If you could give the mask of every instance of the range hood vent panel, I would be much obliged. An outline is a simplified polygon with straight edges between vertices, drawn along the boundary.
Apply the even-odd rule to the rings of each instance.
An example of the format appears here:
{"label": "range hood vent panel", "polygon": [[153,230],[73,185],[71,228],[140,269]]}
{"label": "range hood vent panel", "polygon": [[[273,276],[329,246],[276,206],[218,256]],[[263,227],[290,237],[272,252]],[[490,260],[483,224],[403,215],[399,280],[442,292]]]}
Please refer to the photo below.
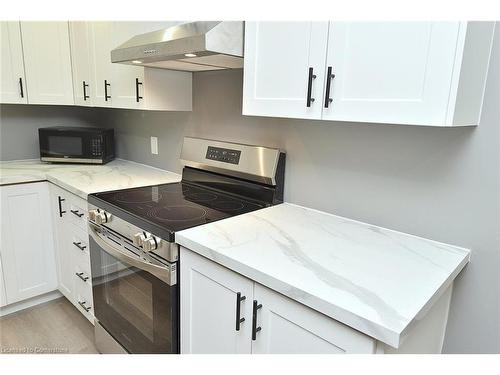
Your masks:
{"label": "range hood vent panel", "polygon": [[[111,51],[111,59],[112,63],[135,64],[159,68],[179,70],[196,71],[241,68],[243,64],[243,43],[244,23],[240,21],[200,21],[173,26],[169,28],[135,36],[115,49]],[[186,53],[197,55],[192,57],[186,57]],[[183,63],[165,63],[170,61]],[[194,65],[204,65],[198,67]]]}

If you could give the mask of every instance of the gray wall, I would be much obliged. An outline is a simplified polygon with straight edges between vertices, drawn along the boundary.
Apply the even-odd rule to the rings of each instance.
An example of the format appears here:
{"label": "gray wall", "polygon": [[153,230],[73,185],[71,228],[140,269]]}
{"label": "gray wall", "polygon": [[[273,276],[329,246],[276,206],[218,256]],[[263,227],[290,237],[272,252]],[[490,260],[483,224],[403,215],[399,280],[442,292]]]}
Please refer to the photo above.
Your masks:
{"label": "gray wall", "polygon": [[0,109],[0,161],[39,158],[38,128],[42,127],[57,126],[61,125],[68,126],[89,126],[93,124],[94,111],[88,108],[64,106],[45,106],[23,105],[9,105],[1,104]]}
{"label": "gray wall", "polygon": [[[194,74],[194,109],[193,113],[171,113],[102,109],[94,110],[95,119],[116,129],[118,156],[179,172],[178,158],[183,135],[187,135],[280,147],[287,151],[287,164],[285,197],[288,201],[425,237],[473,249],[472,262],[456,280],[444,349],[447,353],[500,353],[500,87],[500,26],[495,37],[494,54],[491,63],[480,127],[447,129],[409,126],[311,121],[241,116],[242,72],[234,71]],[[160,155],[154,156],[149,153],[149,136],[158,136]],[[15,116],[21,116],[21,106],[2,115],[2,120],[10,123]],[[77,119],[81,119],[81,113],[76,112]],[[30,117],[28,123],[37,120]]]}

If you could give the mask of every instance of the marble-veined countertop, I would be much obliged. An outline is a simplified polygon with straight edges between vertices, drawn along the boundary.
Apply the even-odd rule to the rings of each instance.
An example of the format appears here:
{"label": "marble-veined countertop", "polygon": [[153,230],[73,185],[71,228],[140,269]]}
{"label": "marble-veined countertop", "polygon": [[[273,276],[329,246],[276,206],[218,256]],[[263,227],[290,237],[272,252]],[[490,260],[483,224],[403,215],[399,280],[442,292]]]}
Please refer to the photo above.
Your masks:
{"label": "marble-veined countertop", "polygon": [[279,205],[189,229],[176,233],[176,241],[181,245],[239,273],[391,346],[397,348],[411,326],[451,284],[456,276],[469,261],[470,250],[429,240],[290,204],[285,203]]}
{"label": "marble-veined countertop", "polygon": [[87,195],[96,192],[167,183],[178,182],[182,177],[178,174],[122,159],[116,159],[104,165],[60,164],[45,163],[38,160],[27,160],[0,162],[0,185],[16,184],[47,180],[87,200]]}

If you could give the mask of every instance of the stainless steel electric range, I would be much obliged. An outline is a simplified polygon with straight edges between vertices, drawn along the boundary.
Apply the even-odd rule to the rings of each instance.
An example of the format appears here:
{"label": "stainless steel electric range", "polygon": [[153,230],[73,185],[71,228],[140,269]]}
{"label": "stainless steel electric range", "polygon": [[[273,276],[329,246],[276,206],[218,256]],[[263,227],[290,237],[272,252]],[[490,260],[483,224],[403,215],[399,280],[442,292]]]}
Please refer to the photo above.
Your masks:
{"label": "stainless steel electric range", "polygon": [[185,137],[181,153],[181,161],[183,165],[182,182],[91,194],[88,199],[91,264],[95,318],[95,338],[98,349],[103,353],[179,353],[179,288],[178,279],[179,246],[175,243],[175,233],[181,230],[260,209],[283,201],[285,153],[277,149]]}

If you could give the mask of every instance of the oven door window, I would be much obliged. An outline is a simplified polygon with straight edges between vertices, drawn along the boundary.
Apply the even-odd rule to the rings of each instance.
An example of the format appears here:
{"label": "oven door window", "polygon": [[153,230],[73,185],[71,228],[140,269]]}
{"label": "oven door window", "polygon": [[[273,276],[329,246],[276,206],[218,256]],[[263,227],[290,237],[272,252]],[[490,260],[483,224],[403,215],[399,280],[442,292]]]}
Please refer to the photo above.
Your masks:
{"label": "oven door window", "polygon": [[176,353],[178,349],[178,286],[170,286],[148,272],[125,264],[104,251],[90,237],[91,243],[92,279],[93,287],[94,308],[96,317],[104,328],[130,353]]}

